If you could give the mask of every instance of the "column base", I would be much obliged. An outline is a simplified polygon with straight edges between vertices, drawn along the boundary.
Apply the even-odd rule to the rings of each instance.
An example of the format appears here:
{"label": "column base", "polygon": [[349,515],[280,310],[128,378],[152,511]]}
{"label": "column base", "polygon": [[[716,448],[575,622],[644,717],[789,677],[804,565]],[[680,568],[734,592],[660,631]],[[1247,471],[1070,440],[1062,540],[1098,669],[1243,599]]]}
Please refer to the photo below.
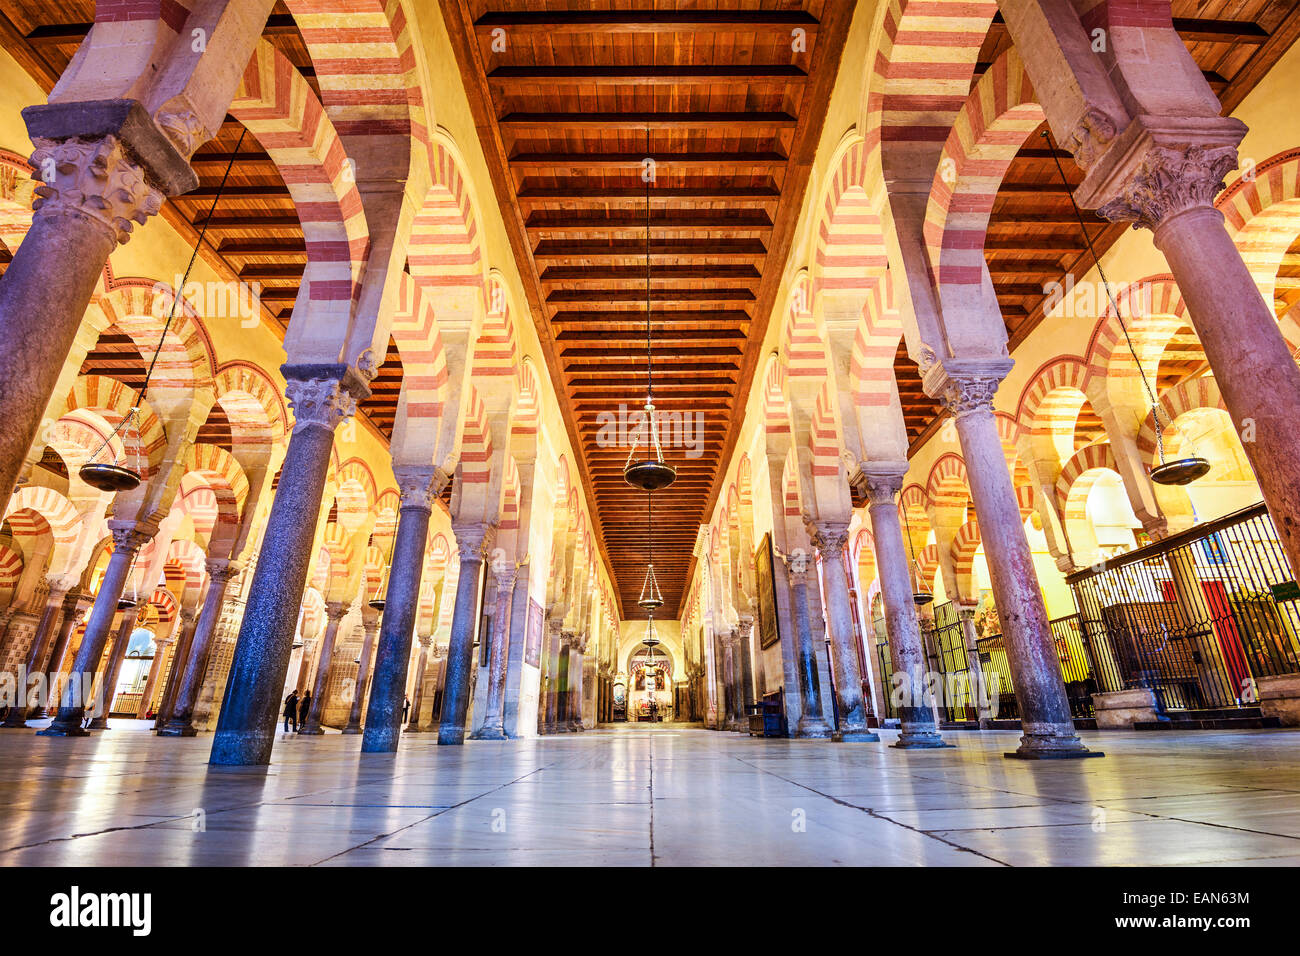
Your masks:
{"label": "column base", "polygon": [[1048,759],[1073,759],[1105,756],[1103,752],[1088,750],[1073,731],[1073,727],[1055,729],[1055,725],[1047,725],[1042,731],[1026,731],[1022,736],[1020,745],[1016,751],[1003,754],[1006,758],[1031,760]]}
{"label": "column base", "polygon": [[74,724],[61,724],[56,720],[50,727],[37,731],[36,736],[65,737],[86,737],[91,736],[88,730],[82,728],[79,721]]}
{"label": "column base", "polygon": [[929,732],[909,733],[905,732],[900,737],[898,741],[891,746],[895,749],[951,749],[955,746],[948,743],[936,732]]}
{"label": "column base", "polygon": [[263,732],[246,730],[227,730],[223,731],[219,729],[214,736],[213,745],[209,761],[210,766],[253,767],[269,765],[274,739],[275,731],[269,736]]}
{"label": "column base", "polygon": [[196,737],[198,732],[190,723],[172,718],[160,728],[155,731],[156,735],[162,737]]}
{"label": "column base", "polygon": [[462,746],[464,743],[465,736],[462,728],[449,727],[445,726],[439,729],[438,740],[438,745],[458,746]]}
{"label": "column base", "polygon": [[506,740],[508,738],[503,729],[499,727],[481,727],[470,735],[470,739],[479,740]]}
{"label": "column base", "polygon": [[26,723],[30,718],[26,714],[26,708],[20,709],[12,708],[3,723],[0,723],[0,729],[26,729]]}
{"label": "column base", "polygon": [[103,731],[110,729],[107,722],[107,718],[103,717],[95,717],[86,729],[92,731],[98,730]]}
{"label": "column base", "polygon": [[360,724],[352,725],[354,724],[349,724],[340,732],[345,735],[359,735],[363,732]]}
{"label": "column base", "polygon": [[832,733],[831,729],[821,717],[801,717],[797,723],[794,735],[797,738],[825,739],[831,737]]}
{"label": "column base", "polygon": [[313,728],[304,728],[298,731],[298,735],[316,736],[320,736],[324,735],[324,730],[318,726]]}
{"label": "column base", "polygon": [[879,742],[880,738],[875,732],[865,729],[852,729],[842,731],[838,738],[843,742]]}

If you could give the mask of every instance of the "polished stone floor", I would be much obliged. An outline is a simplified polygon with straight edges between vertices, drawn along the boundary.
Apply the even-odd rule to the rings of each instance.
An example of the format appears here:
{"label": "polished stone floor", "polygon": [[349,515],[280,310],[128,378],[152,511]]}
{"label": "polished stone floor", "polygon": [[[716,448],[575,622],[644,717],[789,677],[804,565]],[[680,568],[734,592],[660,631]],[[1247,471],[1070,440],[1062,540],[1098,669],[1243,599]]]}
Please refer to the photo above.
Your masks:
{"label": "polished stone floor", "polygon": [[207,770],[210,739],[158,739],[130,721],[91,739],[39,739],[29,731],[0,731],[0,865],[615,865],[766,864],[1017,865],[1300,864],[1300,731],[1088,734],[1088,745],[1105,749],[1106,759],[1034,763],[1003,759],[1018,739],[1014,732],[952,733],[955,750],[904,753],[886,746],[897,734],[885,730],[879,745],[763,740],[684,727],[631,726],[529,741],[471,742],[461,748],[439,748],[433,734],[407,735],[397,757],[360,756],[358,737],[281,738],[269,772]]}

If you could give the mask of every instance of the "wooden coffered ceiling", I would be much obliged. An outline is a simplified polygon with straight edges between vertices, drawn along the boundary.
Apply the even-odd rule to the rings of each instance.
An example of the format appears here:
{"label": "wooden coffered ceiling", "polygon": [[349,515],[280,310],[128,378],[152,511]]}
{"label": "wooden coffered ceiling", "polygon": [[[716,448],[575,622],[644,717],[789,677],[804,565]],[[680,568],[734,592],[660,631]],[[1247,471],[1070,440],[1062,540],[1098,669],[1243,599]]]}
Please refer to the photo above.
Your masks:
{"label": "wooden coffered ceiling", "polygon": [[[1013,350],[1041,322],[1048,284],[1065,283],[1067,274],[1080,281],[1093,265],[1054,160],[1059,157],[1072,190],[1083,178],[1072,157],[1041,137],[1045,124],[1029,136],[1005,175],[991,214],[985,254],[1009,337],[1008,347]],[[1300,35],[1300,2],[1290,0],[1172,0],[1175,26],[1228,114],[1235,109]],[[901,346],[894,362],[909,435],[914,451],[939,427],[942,418],[937,404],[923,393],[917,368]],[[1000,14],[995,17],[980,51],[972,86],[1012,43]],[[1130,227],[1105,221],[1085,210],[1085,226],[1099,257]],[[1298,262],[1288,261],[1278,280],[1278,308],[1284,310],[1300,298],[1294,276]],[[1187,357],[1180,366],[1190,375],[1203,364]],[[1189,348],[1200,350],[1193,336]]]}
{"label": "wooden coffered ceiling", "polygon": [[705,521],[720,467],[730,456],[815,150],[853,4],[820,0],[658,4],[619,0],[559,3],[491,0],[441,1],[547,358],[613,571],[624,616],[634,617],[646,561],[646,496],[622,480],[628,447],[601,447],[597,415],[639,410],[646,397],[646,191],[641,162],[652,157],[656,174],[650,188],[650,260],[656,408],[669,414],[697,412],[704,417],[704,443],[698,458],[675,446],[664,454],[679,469],[676,484],[654,497],[655,566],[669,617],[678,615],[698,526]]}

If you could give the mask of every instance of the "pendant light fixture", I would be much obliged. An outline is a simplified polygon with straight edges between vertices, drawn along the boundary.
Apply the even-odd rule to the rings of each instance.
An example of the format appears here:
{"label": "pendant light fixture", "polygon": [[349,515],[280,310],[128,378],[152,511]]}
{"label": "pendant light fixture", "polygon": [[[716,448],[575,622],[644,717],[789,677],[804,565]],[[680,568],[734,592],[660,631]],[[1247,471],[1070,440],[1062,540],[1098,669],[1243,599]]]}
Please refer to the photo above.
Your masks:
{"label": "pendant light fixture", "polygon": [[396,528],[395,522],[393,532],[391,536],[385,566],[381,574],[380,582],[375,594],[367,602],[371,609],[381,612],[386,608],[386,593],[391,577],[391,563],[395,544]]}
{"label": "pendant light fixture", "polygon": [[1041,134],[1048,146],[1080,227],[1085,242],[1106,292],[1111,308],[1116,316],[1129,351],[1136,365],[1152,408],[1159,464],[1150,469],[1150,477],[1156,484],[1180,486],[1190,484],[1208,473],[1212,467],[1207,459],[1194,454],[1171,461],[1166,460],[1160,406],[1132,340],[1125,320],[1098,257],[1056,150],[1047,130],[1043,130]]}
{"label": "pendant light fixture", "polygon": [[920,571],[920,567],[912,541],[909,521],[907,521],[906,511],[903,510],[902,521],[907,537],[911,568],[909,573],[912,580],[914,605],[921,606],[927,605],[933,601],[933,594],[925,588],[924,582]]}
{"label": "pendant light fixture", "polygon": [[78,472],[79,477],[87,484],[99,491],[113,494],[138,487],[142,479],[141,474],[112,455],[112,460],[98,460],[109,447],[114,438],[127,434],[126,430],[131,422],[138,421],[142,404],[168,332],[174,319],[178,302],[183,298],[183,291],[204,240],[209,223],[223,192],[232,168],[247,131],[241,128],[240,135],[199,233],[197,241],[178,288],[173,291],[171,308],[147,370],[136,401]]}
{"label": "pendant light fixture", "polygon": [[[647,386],[644,428],[646,432],[647,457],[637,461],[637,451],[640,446],[639,436],[634,442],[624,467],[624,479],[634,487],[650,492],[669,487],[676,479],[676,469],[665,463],[655,420],[655,408],[653,402],[653,371],[651,305],[651,208],[650,191],[651,177],[648,169],[642,173],[646,184],[645,262],[646,266],[646,338]],[[650,128],[646,128],[646,156],[650,158]]]}

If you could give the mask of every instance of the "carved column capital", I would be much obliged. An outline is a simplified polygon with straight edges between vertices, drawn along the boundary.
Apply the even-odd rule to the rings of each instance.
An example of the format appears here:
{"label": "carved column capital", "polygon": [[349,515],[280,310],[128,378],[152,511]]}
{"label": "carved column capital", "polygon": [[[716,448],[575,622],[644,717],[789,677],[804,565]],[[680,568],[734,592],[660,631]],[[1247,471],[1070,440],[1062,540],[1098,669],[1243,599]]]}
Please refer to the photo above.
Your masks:
{"label": "carved column capital", "polygon": [[136,553],[153,537],[152,533],[133,526],[125,527],[111,528],[110,532],[113,540],[113,549],[114,553],[124,552],[129,553]]}
{"label": "carved column capital", "polygon": [[1098,215],[1113,221],[1132,221],[1135,228],[1157,229],[1163,222],[1175,215],[1193,208],[1211,208],[1215,195],[1224,188],[1225,177],[1238,166],[1237,148],[1231,145],[1202,145],[1162,146],[1150,147],[1136,169],[1119,187],[1118,195],[1098,208]]}
{"label": "carved column capital", "polygon": [[401,510],[415,509],[430,513],[434,502],[445,488],[449,478],[442,470],[434,466],[422,467],[398,466],[393,470],[399,489]]}
{"label": "carved column capital", "polygon": [[427,653],[432,644],[433,639],[431,634],[429,635],[419,635],[418,640],[420,645]]}
{"label": "carved column capital", "polygon": [[163,207],[164,193],[147,183],[144,169],[131,155],[117,135],[108,134],[97,138],[60,140],[35,138],[30,161],[41,184],[35,188],[34,210],[45,213],[70,213],[97,221],[108,229],[117,243],[127,243],[135,224],[143,225]]}
{"label": "carved column capital", "polygon": [[285,391],[295,417],[295,428],[320,427],[333,431],[339,424],[356,414],[356,398],[340,379],[331,377],[313,378],[291,378],[286,382]]}
{"label": "carved column capital", "polygon": [[808,521],[807,525],[810,537],[814,546],[825,556],[830,555],[838,555],[846,549],[849,539],[849,527],[848,522],[838,521],[822,521],[816,522]]}
{"label": "carved column capital", "polygon": [[872,462],[862,464],[861,471],[870,506],[885,505],[894,506],[898,495],[902,489],[908,467],[907,462],[890,462],[884,463]]}
{"label": "carved column capital", "polygon": [[939,401],[954,417],[959,419],[974,413],[993,413],[993,403],[998,387],[1015,363],[1008,356],[972,359],[950,359],[936,362],[925,375],[923,382],[924,390]]}
{"label": "carved column capital", "polygon": [[336,601],[332,601],[326,603],[326,612],[328,620],[335,623],[340,622],[347,614],[350,610],[350,605],[348,602]]}
{"label": "carved column capital", "polygon": [[489,523],[472,523],[453,526],[453,533],[456,540],[458,554],[462,562],[469,561],[476,563],[482,561],[495,533],[495,526]]}
{"label": "carved column capital", "polygon": [[209,576],[210,586],[225,586],[231,578],[238,574],[240,569],[237,563],[225,558],[207,558],[205,562],[205,568]]}

